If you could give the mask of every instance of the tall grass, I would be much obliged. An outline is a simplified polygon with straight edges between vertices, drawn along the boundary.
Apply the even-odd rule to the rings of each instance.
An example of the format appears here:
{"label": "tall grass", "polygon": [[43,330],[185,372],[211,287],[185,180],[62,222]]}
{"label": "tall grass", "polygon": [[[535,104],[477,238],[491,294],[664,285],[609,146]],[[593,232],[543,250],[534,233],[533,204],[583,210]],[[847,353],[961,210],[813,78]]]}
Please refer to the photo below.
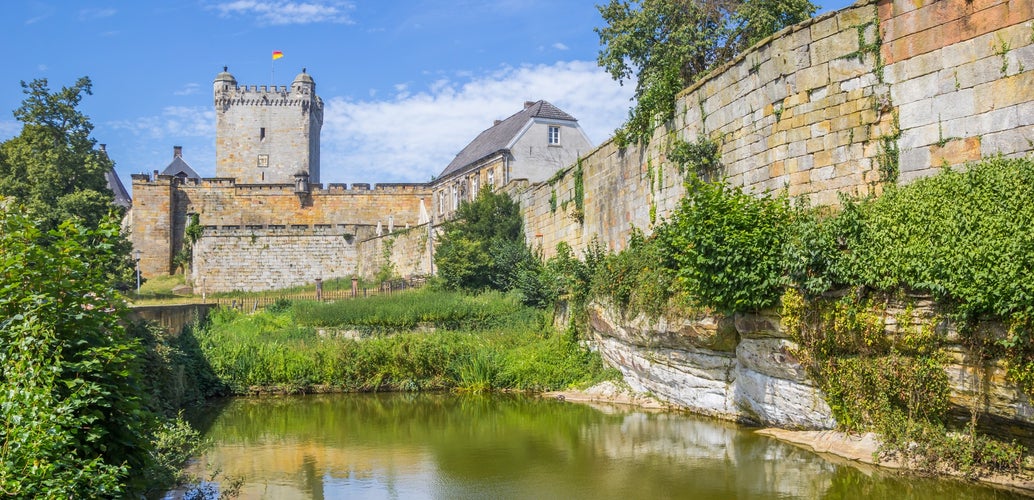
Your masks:
{"label": "tall grass", "polygon": [[481,330],[516,323],[523,324],[533,320],[539,320],[541,315],[538,311],[522,306],[517,298],[496,292],[488,292],[475,296],[437,290],[424,289],[397,296],[383,296],[332,303],[306,302],[295,303],[293,307],[293,317],[298,324],[321,327],[333,327],[353,329],[366,333],[408,331],[420,326],[451,330]]}
{"label": "tall grass", "polygon": [[[574,340],[553,330],[544,312],[520,305],[515,297],[494,293],[472,296],[450,293],[422,291],[398,296],[351,300],[333,304],[297,303],[288,308],[247,315],[230,310],[218,310],[207,327],[196,334],[213,371],[237,394],[260,390],[308,391],[317,389],[355,391],[461,389],[471,391],[498,389],[548,390],[587,384],[615,376],[604,368],[599,356],[588,352]],[[367,333],[361,340],[337,334],[329,328],[356,329]],[[434,325],[434,331],[412,331],[418,325]]]}

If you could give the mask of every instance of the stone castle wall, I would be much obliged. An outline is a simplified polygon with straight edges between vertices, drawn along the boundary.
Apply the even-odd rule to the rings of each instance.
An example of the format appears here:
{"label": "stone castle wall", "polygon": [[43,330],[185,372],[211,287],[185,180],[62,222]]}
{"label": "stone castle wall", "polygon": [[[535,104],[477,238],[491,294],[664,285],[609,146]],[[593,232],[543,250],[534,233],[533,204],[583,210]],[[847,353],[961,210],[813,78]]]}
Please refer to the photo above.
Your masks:
{"label": "stone castle wall", "polygon": [[[707,140],[717,143],[722,170],[711,174],[755,192],[785,192],[820,204],[837,203],[839,194],[878,193],[887,182],[902,183],[993,154],[1024,155],[1034,151],[1034,7],[1030,0],[860,0],[854,6],[815,18],[777,33],[678,95],[676,117],[646,145],[620,148],[610,140],[542,184],[516,180],[502,187],[522,205],[527,241],[551,257],[559,241],[569,243],[578,254],[595,239],[612,251],[622,250],[635,227],[648,233],[675,208],[684,194],[684,175],[667,157],[674,143]],[[275,229],[305,226],[314,229],[382,226],[382,231],[420,224],[421,207],[433,211],[430,185],[345,186],[332,184],[300,198],[288,184],[240,184],[230,179],[211,179],[183,184],[172,178],[134,176],[135,248],[145,249],[141,265],[144,276],[170,272],[190,213],[199,213],[202,225],[212,229]],[[361,243],[377,233],[353,231],[359,243],[354,268],[371,277],[380,268],[384,241]],[[391,259],[402,275],[424,269],[424,247],[397,236]],[[284,245],[280,233],[269,233],[272,249]]]}
{"label": "stone castle wall", "polygon": [[427,276],[432,274],[430,247],[438,236],[437,232],[432,238],[428,231],[428,223],[418,226],[397,230],[390,234],[385,234],[360,241],[357,246],[358,262],[357,274],[365,279],[373,278],[389,263],[394,274],[400,277]]}
{"label": "stone castle wall", "polygon": [[226,229],[210,230],[193,246],[194,258],[192,270],[192,281],[196,292],[257,291],[313,284],[318,277],[322,279],[345,278],[355,273],[357,265],[355,237],[341,228],[298,228],[264,229]]}
{"label": "stone castle wall", "polygon": [[583,158],[580,170],[584,195],[577,199],[578,167],[573,164],[545,184],[512,183],[505,188],[520,201],[525,218],[527,240],[550,256],[559,242],[568,242],[578,253],[595,238],[612,251],[623,248],[633,227],[647,231],[671,211],[683,194],[683,176],[666,157],[675,140],[693,143],[705,138],[718,143],[723,171],[716,173],[731,183],[759,193],[787,191],[790,196],[806,196],[815,204],[837,204],[839,193],[862,195],[879,191],[885,182],[903,183],[997,153],[1016,157],[1034,150],[1034,4],[1028,0],[861,0],[854,6],[784,29],[678,95],[676,119],[647,145],[620,149],[610,141]]}
{"label": "stone castle wall", "polygon": [[[421,184],[383,184],[372,188],[367,184],[331,184],[325,190],[316,184],[308,194],[296,194],[294,185],[241,185],[230,179],[182,180],[168,176],[153,178],[139,174],[132,179],[135,200],[133,245],[142,251],[141,270],[144,277],[171,273],[174,256],[183,249],[185,229],[190,222],[190,214],[196,214],[203,229],[201,239],[194,248],[193,276],[207,278],[206,292],[276,288],[298,285],[300,279],[289,272],[258,272],[248,276],[250,270],[271,267],[311,271],[303,283],[310,282],[322,272],[324,279],[346,276],[357,269],[356,242],[376,236],[379,224],[382,234],[391,229],[417,225],[430,197],[429,185]],[[346,239],[351,241],[345,246],[338,244]],[[200,280],[196,278],[194,286],[201,287]]]}

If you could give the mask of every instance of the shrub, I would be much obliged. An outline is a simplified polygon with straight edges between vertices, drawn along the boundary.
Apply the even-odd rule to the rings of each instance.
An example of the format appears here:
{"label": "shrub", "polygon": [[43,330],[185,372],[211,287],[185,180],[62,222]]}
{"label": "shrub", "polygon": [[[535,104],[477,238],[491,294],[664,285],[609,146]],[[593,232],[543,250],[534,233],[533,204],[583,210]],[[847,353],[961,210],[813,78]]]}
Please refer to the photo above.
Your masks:
{"label": "shrub", "polygon": [[782,291],[784,281],[782,257],[786,231],[791,216],[787,198],[757,197],[721,183],[704,182],[692,176],[687,182],[687,193],[668,221],[657,228],[656,234],[669,268],[674,271],[674,286],[703,305],[725,312],[763,309],[776,303]]}

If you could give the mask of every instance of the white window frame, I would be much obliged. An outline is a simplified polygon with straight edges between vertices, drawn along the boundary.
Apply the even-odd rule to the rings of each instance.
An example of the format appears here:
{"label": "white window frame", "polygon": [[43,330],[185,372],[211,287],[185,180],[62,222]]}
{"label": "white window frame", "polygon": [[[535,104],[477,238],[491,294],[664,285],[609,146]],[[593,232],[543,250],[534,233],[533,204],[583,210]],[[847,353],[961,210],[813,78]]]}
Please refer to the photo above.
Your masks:
{"label": "white window frame", "polygon": [[547,141],[549,145],[560,145],[560,126],[551,125],[547,127]]}
{"label": "white window frame", "polygon": [[490,168],[487,172],[487,181],[488,185],[494,188],[495,187],[494,178],[494,168]]}

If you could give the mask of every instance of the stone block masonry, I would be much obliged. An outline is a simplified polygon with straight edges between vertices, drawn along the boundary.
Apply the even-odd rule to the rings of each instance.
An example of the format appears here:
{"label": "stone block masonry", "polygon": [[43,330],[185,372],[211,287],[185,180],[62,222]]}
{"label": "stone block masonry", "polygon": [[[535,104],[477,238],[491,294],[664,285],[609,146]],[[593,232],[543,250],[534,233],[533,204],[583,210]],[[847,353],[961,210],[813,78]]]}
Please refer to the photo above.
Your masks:
{"label": "stone block masonry", "polygon": [[[903,183],[992,155],[1023,156],[1034,152],[1034,2],[1029,0],[860,0],[852,6],[781,30],[677,95],[675,120],[658,129],[650,143],[622,148],[608,141],[541,184],[516,179],[502,188],[521,204],[527,241],[549,258],[559,242],[568,243],[578,255],[595,240],[612,252],[623,249],[635,228],[649,234],[681,202],[685,175],[667,156],[677,142],[695,143],[704,138],[717,144],[722,169],[713,176],[756,193],[783,193],[818,204],[837,204],[841,195],[877,194],[889,183]],[[297,195],[289,184],[239,184],[232,179],[206,179],[196,182],[134,175],[134,248],[144,249],[140,267],[145,276],[170,273],[190,214],[198,214],[202,225],[213,230],[280,229],[294,227],[376,227],[415,227],[431,205],[433,185],[342,186],[312,184],[311,194]],[[368,276],[377,273],[387,239],[357,246],[348,266]],[[397,235],[390,258],[404,276],[407,269],[420,270],[425,248]],[[289,245],[285,235],[269,232],[270,249]],[[294,281],[261,277],[255,282],[275,287]],[[377,233],[355,233],[359,243]],[[202,240],[216,237],[207,228]]]}
{"label": "stone block masonry", "polygon": [[[133,177],[135,203],[132,239],[135,248],[142,250],[141,271],[144,277],[172,273],[174,256],[183,250],[185,229],[192,214],[196,214],[203,229],[201,240],[193,249],[194,262],[192,272],[195,287],[202,287],[201,278],[207,278],[206,292],[276,288],[309,283],[323,272],[323,278],[342,277],[357,271],[357,260],[354,243],[377,235],[378,224],[384,234],[392,227],[417,226],[422,205],[430,199],[430,187],[425,184],[388,184],[371,189],[368,185],[347,186],[335,184],[326,189],[314,184],[308,193],[296,193],[293,184],[241,185],[230,179],[183,180],[167,176],[151,179],[146,174]],[[264,271],[249,275],[253,270],[274,262],[268,259],[274,259],[278,269],[306,270],[309,274],[302,278],[287,272]],[[347,247],[340,247],[339,242],[350,240]],[[301,245],[300,249],[291,249],[292,245]],[[252,239],[263,243],[251,245]],[[228,243],[237,239],[245,243]]]}
{"label": "stone block masonry", "polygon": [[903,183],[991,155],[1024,156],[1034,151],[1034,3],[1029,0],[861,0],[852,6],[785,29],[758,44],[678,95],[674,122],[656,132],[649,144],[618,149],[612,142],[604,144],[544,184],[512,183],[505,188],[520,201],[524,216],[527,241],[551,257],[558,242],[568,242],[578,254],[595,239],[610,250],[622,250],[634,227],[648,233],[675,208],[683,194],[683,173],[666,157],[675,141],[696,142],[703,137],[718,143],[724,181],[758,193],[779,193],[808,198],[812,204],[838,204],[840,195],[878,194],[887,183]]}
{"label": "stone block masonry", "polygon": [[436,229],[433,237],[429,232],[427,224],[397,230],[390,234],[385,234],[360,241],[357,246],[358,260],[357,275],[369,279],[374,277],[388,266],[392,274],[400,277],[427,276],[432,275],[432,263],[431,246],[440,236]]}
{"label": "stone block masonry", "polygon": [[193,249],[195,257],[192,272],[192,280],[196,292],[259,291],[313,284],[317,278],[323,279],[344,278],[356,273],[356,247],[354,235],[337,228],[315,230],[296,228],[280,229],[246,229],[212,230],[199,239]]}

